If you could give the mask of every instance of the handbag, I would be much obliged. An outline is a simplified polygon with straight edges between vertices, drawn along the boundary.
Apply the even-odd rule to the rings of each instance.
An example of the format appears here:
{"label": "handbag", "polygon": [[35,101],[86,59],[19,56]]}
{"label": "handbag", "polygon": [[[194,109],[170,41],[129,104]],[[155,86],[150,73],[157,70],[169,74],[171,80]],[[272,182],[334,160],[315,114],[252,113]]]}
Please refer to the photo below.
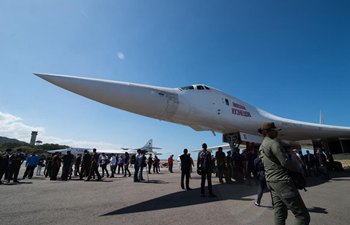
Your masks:
{"label": "handbag", "polygon": [[298,172],[291,171],[281,166],[281,165],[278,160],[273,160],[263,151],[265,156],[271,161],[277,164],[283,168],[287,173],[293,183],[297,189],[307,191],[306,188],[306,180],[302,173],[298,173]]}
{"label": "handbag", "polygon": [[306,188],[306,180],[304,176],[300,173],[287,170],[289,176],[296,187],[297,189],[307,191],[305,188]]}
{"label": "handbag", "polygon": [[198,175],[202,175],[203,171],[202,172],[202,167],[198,167],[197,169],[197,173]]}

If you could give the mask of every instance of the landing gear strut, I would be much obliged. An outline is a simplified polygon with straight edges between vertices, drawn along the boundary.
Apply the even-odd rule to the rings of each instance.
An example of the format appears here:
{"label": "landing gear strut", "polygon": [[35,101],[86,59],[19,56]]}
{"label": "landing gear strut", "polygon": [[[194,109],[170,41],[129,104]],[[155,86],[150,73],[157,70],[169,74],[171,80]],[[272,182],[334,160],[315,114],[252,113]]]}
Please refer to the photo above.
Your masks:
{"label": "landing gear strut", "polygon": [[232,153],[234,149],[239,147],[240,143],[241,145],[240,133],[238,132],[234,133],[231,133],[223,134],[223,142],[229,143]]}

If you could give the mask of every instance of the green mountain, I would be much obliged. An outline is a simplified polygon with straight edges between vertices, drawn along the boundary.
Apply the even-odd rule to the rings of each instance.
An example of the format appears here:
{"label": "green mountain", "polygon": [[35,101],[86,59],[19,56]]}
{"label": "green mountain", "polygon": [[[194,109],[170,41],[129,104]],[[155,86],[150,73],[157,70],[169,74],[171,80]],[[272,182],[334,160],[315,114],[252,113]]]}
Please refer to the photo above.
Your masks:
{"label": "green mountain", "polygon": [[0,152],[10,148],[14,150],[21,149],[22,152],[29,153],[37,152],[38,153],[44,153],[49,150],[62,149],[67,148],[70,146],[55,144],[51,144],[46,143],[41,145],[37,145],[33,146],[25,142],[14,139],[9,138],[0,136]]}
{"label": "green mountain", "polygon": [[14,148],[22,146],[31,146],[27,143],[22,141],[16,140],[18,139],[13,139],[5,137],[1,137],[0,135],[0,146],[1,150],[3,148]]}

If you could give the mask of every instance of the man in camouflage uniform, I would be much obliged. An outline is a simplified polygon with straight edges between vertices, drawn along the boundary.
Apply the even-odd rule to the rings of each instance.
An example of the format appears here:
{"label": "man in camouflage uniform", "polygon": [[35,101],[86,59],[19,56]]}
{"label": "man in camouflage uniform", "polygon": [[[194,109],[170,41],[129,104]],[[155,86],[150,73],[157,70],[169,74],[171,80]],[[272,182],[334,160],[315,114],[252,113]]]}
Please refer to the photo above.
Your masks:
{"label": "man in camouflage uniform", "polygon": [[285,152],[280,142],[276,139],[278,135],[278,130],[273,122],[266,123],[263,123],[258,131],[265,137],[260,147],[260,150],[263,156],[262,159],[266,173],[266,178],[267,184],[270,190],[274,209],[275,219],[275,225],[284,225],[288,215],[288,210],[291,210],[295,217],[295,221],[294,224],[301,225],[308,225],[310,222],[310,216],[306,207],[297,189],[287,173],[287,170],[298,172],[298,168],[294,165]]}

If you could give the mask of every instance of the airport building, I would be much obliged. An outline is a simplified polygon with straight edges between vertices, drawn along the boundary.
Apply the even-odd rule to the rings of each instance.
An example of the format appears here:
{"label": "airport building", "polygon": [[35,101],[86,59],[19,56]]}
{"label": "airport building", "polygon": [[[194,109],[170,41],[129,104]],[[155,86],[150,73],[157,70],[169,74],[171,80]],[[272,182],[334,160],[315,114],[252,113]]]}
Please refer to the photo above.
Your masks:
{"label": "airport building", "polygon": [[38,132],[39,131],[32,131],[31,136],[30,145],[35,145],[36,139]]}

